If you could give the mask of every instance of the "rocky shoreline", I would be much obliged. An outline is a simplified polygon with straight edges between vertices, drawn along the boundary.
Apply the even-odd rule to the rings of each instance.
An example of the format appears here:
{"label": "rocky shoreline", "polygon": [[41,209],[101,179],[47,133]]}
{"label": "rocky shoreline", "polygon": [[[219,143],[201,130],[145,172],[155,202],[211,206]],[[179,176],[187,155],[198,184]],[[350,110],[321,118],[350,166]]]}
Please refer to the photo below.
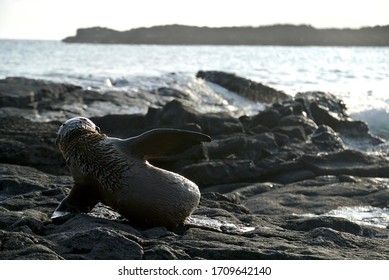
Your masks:
{"label": "rocky shoreline", "polygon": [[[358,207],[367,211],[387,209],[389,198],[389,161],[382,155],[367,152],[373,147],[385,144],[384,140],[371,135],[366,124],[349,118],[345,105],[331,94],[319,92],[300,93],[293,98],[275,90],[234,75],[218,72],[199,72],[197,76],[227,88],[245,97],[270,104],[266,109],[254,115],[236,117],[227,111],[200,113],[185,93],[171,87],[158,90],[159,102],[146,101],[149,109],[146,114],[104,113],[94,114],[95,110],[89,110],[98,102],[100,107],[130,108],[135,102],[146,102],[128,93],[116,92],[101,93],[83,89],[76,86],[22,78],[7,78],[0,81],[0,259],[301,259],[389,259],[389,226],[384,227],[331,215],[335,210]],[[212,142],[188,150],[182,154],[151,163],[185,176],[197,183],[202,191],[201,204],[186,224],[172,231],[162,228],[138,228],[101,203],[88,215],[76,214],[54,223],[50,218],[52,212],[72,187],[72,181],[64,161],[54,142],[58,128],[63,120],[79,114],[87,114],[108,136],[129,137],[156,127],[186,128],[208,134],[213,138]],[[56,121],[39,122],[33,116],[49,116]]]}

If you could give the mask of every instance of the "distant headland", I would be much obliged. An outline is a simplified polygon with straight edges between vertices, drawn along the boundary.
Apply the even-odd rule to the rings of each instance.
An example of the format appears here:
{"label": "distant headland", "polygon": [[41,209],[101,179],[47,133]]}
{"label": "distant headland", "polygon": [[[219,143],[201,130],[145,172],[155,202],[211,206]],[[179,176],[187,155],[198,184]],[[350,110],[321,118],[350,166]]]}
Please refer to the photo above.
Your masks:
{"label": "distant headland", "polygon": [[95,27],[78,29],[75,36],[65,38],[63,41],[69,43],[124,44],[146,44],[169,45],[270,45],[293,46],[389,46],[389,25],[384,26],[366,27],[358,29],[318,29],[308,25],[278,25],[255,27],[222,27],[216,28],[179,25],[166,25],[146,28],[138,28],[125,31],[118,31],[102,27]]}

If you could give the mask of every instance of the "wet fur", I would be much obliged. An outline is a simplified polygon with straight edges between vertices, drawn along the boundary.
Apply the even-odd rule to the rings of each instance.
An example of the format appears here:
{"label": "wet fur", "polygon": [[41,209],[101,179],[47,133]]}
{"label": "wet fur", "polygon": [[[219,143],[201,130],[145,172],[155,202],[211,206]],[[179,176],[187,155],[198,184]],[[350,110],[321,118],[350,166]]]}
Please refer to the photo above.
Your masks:
{"label": "wet fur", "polygon": [[85,131],[83,134],[65,141],[63,145],[60,146],[67,164],[71,168],[78,168],[83,175],[89,177],[93,178],[98,182],[107,190],[112,192],[116,189],[120,189],[124,172],[127,172],[129,168],[133,164],[116,150],[113,145],[104,141],[108,137],[104,134],[100,134],[93,132]]}

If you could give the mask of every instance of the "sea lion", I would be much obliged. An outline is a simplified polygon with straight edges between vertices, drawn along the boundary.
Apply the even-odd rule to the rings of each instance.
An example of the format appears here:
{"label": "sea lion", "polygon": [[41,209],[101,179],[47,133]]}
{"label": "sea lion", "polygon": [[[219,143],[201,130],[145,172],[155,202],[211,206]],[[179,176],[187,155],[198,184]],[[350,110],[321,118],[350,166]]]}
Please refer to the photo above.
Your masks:
{"label": "sea lion", "polygon": [[52,220],[73,212],[80,212],[87,213],[99,202],[106,204],[129,220],[141,225],[174,227],[183,223],[199,204],[200,194],[198,187],[195,183],[180,175],[151,165],[147,160],[152,158],[175,154],[183,151],[194,145],[211,141],[210,137],[204,134],[185,130],[171,129],[153,129],[138,136],[126,139],[114,138],[101,133],[99,128],[91,120],[81,117],[77,117],[65,121],[59,129],[56,142],[64,157],[74,180],[74,185],[69,193],[58,206],[52,216]]}

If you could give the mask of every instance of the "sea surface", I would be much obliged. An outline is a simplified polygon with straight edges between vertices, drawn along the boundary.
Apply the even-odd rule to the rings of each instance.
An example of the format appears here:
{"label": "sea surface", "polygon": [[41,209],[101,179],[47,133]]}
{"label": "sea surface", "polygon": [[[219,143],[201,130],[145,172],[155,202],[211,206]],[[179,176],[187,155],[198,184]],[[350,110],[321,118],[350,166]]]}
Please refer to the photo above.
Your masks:
{"label": "sea surface", "polygon": [[0,40],[0,78],[19,76],[71,83],[102,91],[116,87],[127,90],[151,90],[171,83],[171,74],[175,73],[182,83],[196,83],[195,74],[200,70],[215,70],[231,72],[243,77],[262,83],[292,95],[302,91],[322,91],[332,93],[344,100],[352,117],[368,122],[371,131],[376,135],[389,139],[389,48],[383,47],[292,47],[270,46],[173,46],[137,45],[68,44],[58,41]]}
{"label": "sea surface", "polygon": [[[56,41],[0,40],[0,78],[15,76],[42,79],[57,82],[70,83],[98,91],[114,90],[143,91],[151,91],[163,86],[173,86],[195,92],[200,99],[210,99],[205,104],[211,104],[213,100],[222,100],[231,107],[223,107],[246,114],[254,113],[265,107],[261,104],[256,104],[238,97],[214,85],[203,86],[207,82],[196,80],[195,75],[200,70],[216,70],[234,73],[238,75],[270,86],[293,96],[298,92],[307,91],[322,91],[332,93],[343,100],[347,106],[352,118],[367,121],[372,133],[389,140],[389,48],[377,47],[290,47],[268,46],[178,46],[130,45],[68,44]],[[338,216],[386,228],[389,224],[389,213],[387,208],[362,207],[340,207],[323,215]],[[204,106],[203,111],[212,110],[212,106]]]}

